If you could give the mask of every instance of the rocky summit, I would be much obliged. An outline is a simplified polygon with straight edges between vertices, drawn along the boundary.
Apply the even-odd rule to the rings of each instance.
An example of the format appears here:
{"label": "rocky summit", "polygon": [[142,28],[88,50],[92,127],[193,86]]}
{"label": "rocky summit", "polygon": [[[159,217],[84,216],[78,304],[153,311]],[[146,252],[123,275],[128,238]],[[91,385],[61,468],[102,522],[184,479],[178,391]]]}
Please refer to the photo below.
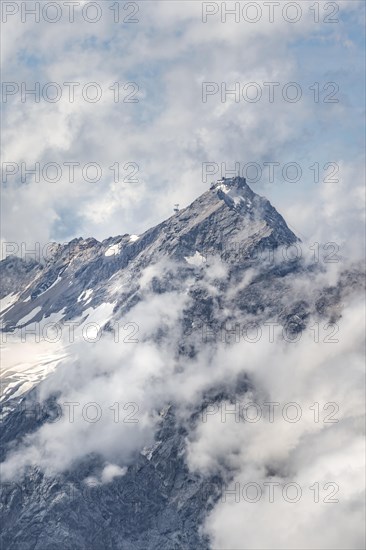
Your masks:
{"label": "rocky summit", "polygon": [[[216,371],[215,358],[231,349],[241,339],[260,345],[247,327],[272,325],[281,328],[280,339],[286,346],[315,321],[335,324],[342,316],[344,302],[361,289],[362,275],[357,266],[342,266],[329,283],[324,262],[311,262],[311,254],[268,200],[253,192],[242,177],[220,179],[190,205],[141,235],[124,234],[101,241],[78,238],[65,245],[51,243],[39,258],[6,257],[0,264],[2,284],[2,345],[5,362],[2,373],[1,421],[3,477],[1,488],[2,520],[2,549],[11,550],[192,550],[213,548],[202,526],[219,499],[223,480],[231,479],[235,468],[223,460],[219,471],[192,469],[186,449],[194,428],[206,407],[254,391],[256,382],[243,352],[243,368],[234,375],[224,360]],[[91,345],[97,348],[104,338],[122,346],[124,355],[115,350],[113,377],[134,362],[133,378],[125,377],[132,386],[146,375],[155,397],[144,401],[142,422],[131,427],[146,425],[140,440],[132,432],[120,431],[121,452],[107,437],[102,450],[90,443],[93,437],[103,439],[109,429],[116,429],[116,423],[95,435],[89,431],[85,440],[77,439],[83,428],[66,448],[62,447],[63,432],[53,432],[62,424],[57,417],[62,398],[92,384],[101,390],[111,374],[111,351],[100,354],[86,369]],[[208,367],[194,390],[184,385],[184,374],[196,369],[204,354]],[[75,453],[73,460],[44,462],[53,436],[61,448],[57,456]],[[157,349],[166,352],[156,372],[155,356],[146,351],[145,360],[134,360],[132,349]],[[37,452],[29,451],[36,440],[40,446]],[[267,475],[272,476],[277,466],[273,464]],[[70,421],[64,428],[75,428]],[[118,384],[111,385],[118,394]]]}

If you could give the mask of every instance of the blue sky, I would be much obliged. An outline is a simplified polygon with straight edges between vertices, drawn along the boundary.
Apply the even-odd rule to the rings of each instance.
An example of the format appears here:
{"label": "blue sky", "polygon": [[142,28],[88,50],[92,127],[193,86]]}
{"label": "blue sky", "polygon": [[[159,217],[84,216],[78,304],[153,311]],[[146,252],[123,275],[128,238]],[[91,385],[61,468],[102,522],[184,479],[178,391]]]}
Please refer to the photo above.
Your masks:
{"label": "blue sky", "polygon": [[[101,180],[93,185],[78,172],[75,182],[69,182],[66,168],[57,184],[28,178],[26,184],[20,183],[20,174],[10,177],[3,191],[4,236],[7,241],[64,241],[78,236],[103,238],[128,232],[138,234],[172,214],[174,204],[186,205],[208,187],[202,180],[202,162],[228,163],[279,162],[281,167],[289,162],[298,162],[303,169],[303,176],[298,183],[285,183],[279,171],[273,184],[264,177],[253,189],[267,196],[291,224],[308,237],[346,241],[363,218],[360,200],[363,185],[364,111],[364,2],[339,1],[338,24],[314,23],[307,3],[301,3],[303,14],[299,23],[291,24],[277,16],[271,25],[265,16],[255,24],[230,20],[223,24],[218,14],[202,23],[202,2],[140,2],[137,24],[114,23],[108,2],[100,3],[103,13],[99,22],[92,24],[83,21],[80,10],[85,3],[75,10],[78,25],[70,23],[65,15],[57,23],[21,21],[19,15],[9,16],[3,27],[3,80],[34,87],[34,83],[58,82],[62,90],[62,100],[51,104],[41,97],[38,104],[30,97],[22,104],[19,93],[9,97],[3,108],[3,162],[34,164],[77,162],[82,166],[91,162],[98,162],[103,170]],[[202,103],[202,82],[226,82],[228,87],[255,81],[263,88],[263,82],[280,82],[274,103],[269,103],[264,97],[257,103],[221,101],[218,93]],[[321,166],[332,161],[339,166],[339,183],[314,183],[310,166],[317,162]],[[317,81],[322,89],[327,82],[336,82],[338,103],[315,103],[310,88]],[[139,164],[138,183],[123,182],[126,172],[122,170],[121,182],[115,183],[110,168],[117,161],[122,168],[128,161]],[[115,82],[121,82],[121,93],[126,95],[132,89],[123,90],[123,84],[135,82],[139,103],[114,103],[112,91],[107,89]],[[87,82],[97,82],[104,93],[98,103],[89,103],[81,96],[80,89]],[[297,82],[304,93],[298,103],[284,102],[279,91],[289,82]],[[63,82],[80,82],[74,103],[70,103]],[[341,210],[342,225],[331,220]],[[327,2],[320,2],[321,15]]]}

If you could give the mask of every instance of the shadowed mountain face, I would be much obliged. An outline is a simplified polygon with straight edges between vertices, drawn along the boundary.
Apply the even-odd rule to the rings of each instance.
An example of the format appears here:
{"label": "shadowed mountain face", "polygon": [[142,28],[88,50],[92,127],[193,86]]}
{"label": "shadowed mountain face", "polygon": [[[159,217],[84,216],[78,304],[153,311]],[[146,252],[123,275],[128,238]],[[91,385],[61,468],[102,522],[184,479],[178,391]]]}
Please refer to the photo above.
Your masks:
{"label": "shadowed mountain face", "polygon": [[[219,181],[190,205],[162,223],[139,236],[124,235],[103,241],[76,239],[65,245],[53,244],[47,248],[47,257],[29,261],[10,256],[1,263],[3,348],[8,362],[2,374],[2,459],[5,464],[5,481],[2,486],[3,528],[2,548],[6,549],[53,550],[57,549],[190,550],[210,547],[210,541],[199,529],[220,495],[220,485],[225,474],[191,473],[186,460],[186,441],[192,427],[207,404],[234,398],[253,388],[253,380],[243,371],[219,383],[214,377],[200,386],[181,412],[183,399],[166,397],[153,400],[150,413],[158,417],[148,438],[149,445],[141,449],[136,445],[129,453],[123,475],[111,476],[108,482],[85,484],[105,467],[105,456],[88,448],[71,463],[51,474],[35,461],[13,476],[9,463],[24,441],[42,428],[56,426],[55,417],[59,397],[57,381],[73,354],[74,344],[85,338],[84,327],[94,323],[103,335],[114,334],[116,323],[129,324],[138,332],[137,346],[151,342],[171,352],[165,361],[175,363],[174,376],[190,366],[204,352],[214,358],[217,348],[235,345],[243,326],[274,321],[285,330],[289,341],[304,330],[312,318],[333,323],[342,315],[342,301],[360,289],[362,277],[357,269],[344,269],[330,285],[323,276],[324,266],[307,262],[287,252],[292,248],[301,250],[301,244],[281,216],[266,199],[252,192],[242,177]],[[53,340],[45,330],[46,323],[60,327],[62,338]],[[74,327],[73,338],[63,336],[70,324]],[[14,347],[25,352],[14,356]],[[180,307],[180,314],[175,318],[172,312]],[[75,385],[80,383],[77,367]],[[38,326],[36,337],[31,331]],[[171,394],[179,396],[179,388]],[[83,364],[80,354],[76,361]]]}

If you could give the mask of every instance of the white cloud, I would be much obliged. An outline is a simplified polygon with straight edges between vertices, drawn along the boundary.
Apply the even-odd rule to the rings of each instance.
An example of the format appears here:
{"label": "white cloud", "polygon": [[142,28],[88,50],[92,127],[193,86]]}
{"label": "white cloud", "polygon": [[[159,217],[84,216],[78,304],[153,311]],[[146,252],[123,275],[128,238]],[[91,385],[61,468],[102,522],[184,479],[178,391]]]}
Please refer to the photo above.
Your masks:
{"label": "white cloud", "polygon": [[[339,112],[339,105],[314,105],[308,88],[315,76],[310,68],[302,66],[307,50],[300,44],[304,39],[324,49],[324,56],[333,64],[331,46],[319,46],[318,40],[325,37],[327,42],[346,40],[350,33],[347,25],[314,24],[312,11],[306,9],[299,24],[288,24],[278,17],[272,25],[265,16],[257,24],[235,23],[231,17],[224,25],[217,16],[202,24],[200,3],[145,2],[140,4],[140,23],[115,26],[108,11],[98,23],[75,25],[63,19],[57,24],[27,22],[22,25],[15,16],[4,27],[7,46],[4,56],[6,81],[25,81],[30,88],[32,82],[80,82],[74,103],[69,103],[65,94],[59,103],[21,103],[18,96],[10,98],[4,113],[4,141],[3,158],[8,162],[58,162],[98,162],[104,170],[101,181],[91,185],[78,174],[75,183],[68,183],[66,170],[58,183],[28,181],[16,194],[35,197],[37,201],[18,199],[10,220],[5,207],[6,240],[33,240],[68,239],[80,235],[101,238],[126,232],[141,232],[170,214],[175,201],[184,206],[207,187],[201,180],[201,163],[207,161],[234,163],[273,160],[283,162],[297,160],[309,146],[308,134],[321,122],[324,141],[327,134],[326,119],[337,116],[342,127],[349,116],[356,116],[355,106],[349,104]],[[202,81],[226,82],[229,89],[235,82],[279,82],[283,85],[294,80],[302,84],[304,98],[297,104],[284,103],[280,94],[274,103],[221,102],[219,94],[202,104]],[[115,103],[108,87],[115,82],[136,81],[140,86],[140,104]],[[116,162],[135,162],[139,165],[138,184],[112,182],[110,166]],[[102,100],[94,104],[84,102],[79,91],[86,82],[98,82],[103,90]],[[350,17],[361,3],[340,3],[340,16]],[[14,177],[9,188],[4,190],[4,205],[14,203]],[[301,183],[304,193],[294,196],[302,206],[305,195],[314,194],[305,181]],[[345,49],[339,62],[346,72],[349,54]],[[333,79],[324,72],[315,75],[323,81]],[[277,185],[273,196],[281,198],[281,188]],[[347,162],[347,143],[344,158],[338,158],[341,163]],[[38,203],[42,205],[43,216],[38,216]],[[61,233],[58,219],[66,225]],[[342,143],[341,131],[337,142]]]}
{"label": "white cloud", "polygon": [[[81,341],[73,346],[73,358],[66,359],[39,387],[41,401],[56,392],[64,415],[56,422],[45,424],[34,433],[27,435],[20,447],[9,454],[2,466],[2,476],[5,481],[22,475],[27,465],[36,465],[48,475],[64,471],[91,453],[98,453],[106,462],[106,468],[89,482],[93,484],[108,483],[117,475],[123,475],[138,453],[153,445],[155,433],[162,419],[160,412],[169,404],[175,404],[179,419],[187,426],[186,457],[189,468],[204,475],[220,473],[230,489],[239,483],[240,491],[248,483],[257,483],[264,493],[258,502],[219,500],[207,517],[204,527],[213,548],[241,548],[244,539],[251,548],[341,549],[362,547],[362,527],[358,524],[363,508],[360,486],[362,482],[364,453],[362,417],[364,413],[364,365],[363,361],[364,305],[359,296],[344,297],[341,317],[337,321],[336,341],[328,344],[329,329],[317,318],[309,319],[308,327],[297,343],[288,344],[277,335],[273,343],[266,335],[256,343],[241,341],[232,345],[203,346],[200,326],[195,334],[199,352],[195,358],[177,356],[177,347],[182,337],[180,321],[184,310],[192,303],[188,294],[173,292],[154,294],[150,290],[153,279],[165,279],[174,273],[174,266],[170,261],[148,267],[142,278],[142,300],[128,314],[138,326],[138,343],[114,342],[113,337],[106,337],[92,345]],[[220,402],[208,403],[210,414],[198,416],[194,425],[186,423],[193,409],[199,410],[204,396],[213,388],[233,388],[242,375],[247,376],[252,389]],[[329,276],[323,271],[310,282],[293,277],[288,293],[288,304],[315,293],[339,274],[341,265],[332,265]],[[240,408],[253,402],[260,406],[261,416],[257,422],[245,421],[230,414],[236,402]],[[291,504],[282,498],[282,486],[295,482],[302,490],[301,501]],[[223,275],[215,266],[213,275],[205,277],[202,285],[214,297],[213,280]],[[277,500],[270,504],[265,483],[278,482]],[[339,487],[338,503],[323,502],[335,487]],[[314,502],[314,484],[319,484],[320,502]],[[315,323],[319,323],[320,342],[314,341]],[[271,422],[268,403],[275,403]],[[300,411],[298,422],[289,422]],[[248,284],[253,273],[249,274],[242,287]],[[255,411],[248,410],[248,417],[253,418]],[[331,520],[334,529],[325,529]]]}

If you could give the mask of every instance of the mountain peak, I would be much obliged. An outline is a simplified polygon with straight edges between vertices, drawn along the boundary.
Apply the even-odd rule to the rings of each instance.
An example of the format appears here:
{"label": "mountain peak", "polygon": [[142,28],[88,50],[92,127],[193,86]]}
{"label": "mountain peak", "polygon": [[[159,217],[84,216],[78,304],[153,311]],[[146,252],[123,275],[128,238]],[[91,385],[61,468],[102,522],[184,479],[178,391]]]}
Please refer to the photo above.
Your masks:
{"label": "mountain peak", "polygon": [[[129,283],[138,281],[145,267],[168,257],[189,268],[199,257],[203,266],[207,257],[218,256],[234,269],[243,269],[264,249],[271,249],[292,244],[298,240],[281,216],[268,200],[252,191],[244,179],[238,176],[233,178],[221,178],[189,205],[158,225],[137,236],[119,236],[100,242],[92,238],[84,239],[75,239],[67,245],[56,245],[54,252],[42,268],[38,264],[26,270],[16,262],[10,263],[10,271],[6,269],[9,262],[1,262],[0,269],[9,278],[5,293],[17,292],[17,301],[3,312],[2,321],[6,331],[62,311],[65,318],[81,317],[87,308],[95,308],[109,300],[108,296],[118,294],[114,289],[116,277]],[[124,292],[118,300],[122,302],[126,297]]]}
{"label": "mountain peak", "polygon": [[[169,236],[168,241],[164,247],[166,251],[174,249],[174,256],[183,257],[189,256],[197,251],[201,254],[206,250],[210,250],[213,254],[221,254],[222,250],[229,248],[241,248],[243,262],[257,247],[275,247],[292,244],[298,240],[296,236],[288,227],[283,218],[266,198],[255,193],[248,185],[245,178],[237,176],[230,178],[222,178],[212,183],[208,191],[202,194],[187,207],[181,210],[163,223],[160,227],[164,227],[164,234]],[[239,259],[235,258],[236,264]]]}
{"label": "mountain peak", "polygon": [[212,183],[210,189],[217,192],[218,197],[226,203],[230,208],[242,208],[245,206],[249,207],[252,206],[252,200],[255,196],[255,194],[246,183],[246,179],[239,176],[231,178],[223,178]]}
{"label": "mountain peak", "polygon": [[253,192],[250,188],[246,182],[246,178],[239,176],[229,178],[223,177],[215,182],[211,182],[211,189],[222,188],[224,187],[229,188],[233,188],[249,190],[252,194]]}

